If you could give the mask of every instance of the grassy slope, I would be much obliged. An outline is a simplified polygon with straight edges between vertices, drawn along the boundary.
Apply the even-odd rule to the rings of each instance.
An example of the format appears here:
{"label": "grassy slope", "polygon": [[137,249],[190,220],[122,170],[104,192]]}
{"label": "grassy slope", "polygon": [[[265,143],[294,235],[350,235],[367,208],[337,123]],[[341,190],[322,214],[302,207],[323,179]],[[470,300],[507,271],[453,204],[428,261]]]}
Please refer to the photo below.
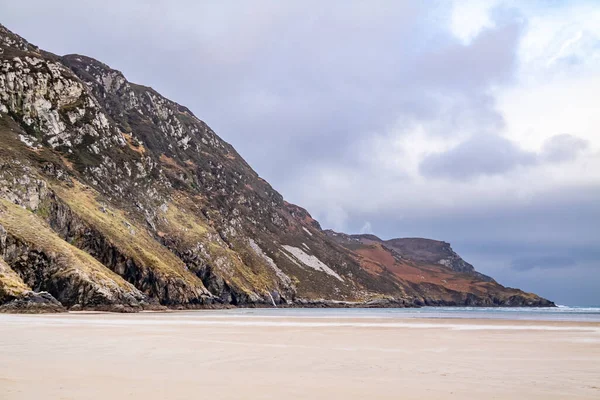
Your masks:
{"label": "grassy slope", "polygon": [[9,265],[0,258],[0,304],[2,303],[18,297],[31,290],[23,281],[19,275],[11,269]]}
{"label": "grassy slope", "polygon": [[180,249],[203,247],[213,265],[228,284],[237,288],[248,294],[254,292],[265,292],[276,287],[273,283],[274,278],[274,272],[264,266],[264,261],[259,259],[248,247],[246,243],[238,243],[234,244],[236,251],[230,248],[220,240],[217,231],[199,215],[198,205],[185,193],[180,193],[175,196],[164,214],[159,228],[162,235],[174,241]]}
{"label": "grassy slope", "polygon": [[109,290],[119,290],[125,292],[136,292],[135,288],[116,274],[107,268],[87,253],[71,245],[62,239],[42,220],[31,212],[4,199],[0,199],[0,224],[4,226],[7,232],[29,246],[46,254],[62,267],[56,272],[63,277],[71,277],[92,282]]}
{"label": "grassy slope", "polygon": [[101,204],[100,195],[93,189],[74,180],[74,187],[66,187],[62,185],[54,184],[52,188],[60,199],[70,207],[72,211],[88,224],[96,229],[123,253],[134,260],[138,266],[151,269],[157,274],[169,279],[185,282],[201,292],[205,290],[203,283],[197,276],[189,271],[181,260],[170,251],[155,240],[136,220],[127,217],[124,211],[109,206],[105,207]]}

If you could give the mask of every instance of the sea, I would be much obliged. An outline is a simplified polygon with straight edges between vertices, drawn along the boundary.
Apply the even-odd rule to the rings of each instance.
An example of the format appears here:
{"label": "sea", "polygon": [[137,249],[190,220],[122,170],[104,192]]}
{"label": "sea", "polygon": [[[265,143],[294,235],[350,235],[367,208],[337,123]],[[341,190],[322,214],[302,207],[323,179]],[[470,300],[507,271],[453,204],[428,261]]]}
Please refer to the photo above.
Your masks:
{"label": "sea", "polygon": [[[443,328],[463,330],[497,329],[528,330],[590,330],[600,334],[600,327],[591,325],[585,328],[562,324],[558,326],[552,322],[564,321],[575,323],[600,323],[600,307],[587,307],[560,306],[551,308],[525,308],[445,307],[395,308],[244,308],[221,310],[200,310],[149,312],[125,314],[83,311],[58,314],[20,315],[0,314],[0,324],[21,324],[25,326],[120,326],[143,325],[167,328],[174,326],[192,325],[201,326],[240,326],[280,327],[284,326],[304,328],[336,327]],[[532,321],[532,324],[493,324],[493,320],[502,321]],[[533,324],[534,321],[546,321],[547,325]],[[470,323],[472,320],[482,320],[477,324]]]}
{"label": "sea", "polygon": [[600,307],[576,306],[566,306],[560,305],[556,307],[540,308],[517,307],[440,307],[404,308],[384,308],[380,309],[374,308],[312,308],[246,309],[242,308],[229,310],[209,311],[210,314],[222,316],[239,316],[280,317],[329,318],[364,318],[415,319],[467,319],[500,320],[561,321],[586,322],[600,322]]}

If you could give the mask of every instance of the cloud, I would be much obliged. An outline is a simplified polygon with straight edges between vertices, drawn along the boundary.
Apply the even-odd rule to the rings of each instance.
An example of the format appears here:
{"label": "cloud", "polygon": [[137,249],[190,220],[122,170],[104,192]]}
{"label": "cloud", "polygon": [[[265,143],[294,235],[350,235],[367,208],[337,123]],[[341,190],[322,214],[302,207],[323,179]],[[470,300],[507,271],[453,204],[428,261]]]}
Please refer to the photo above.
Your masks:
{"label": "cloud", "polygon": [[366,221],[363,225],[359,231],[362,234],[372,234],[373,232],[371,224],[369,221]]}
{"label": "cloud", "polygon": [[426,157],[421,163],[420,168],[422,174],[428,177],[446,177],[454,179],[463,179],[475,176],[500,174],[522,165],[530,165],[536,163],[536,153],[521,150],[515,143],[496,135],[479,135],[474,136],[448,151],[443,153],[435,153]]}
{"label": "cloud", "polygon": [[[595,259],[583,259],[575,258],[575,264],[569,263],[569,254],[558,256],[564,258],[562,262],[570,265],[560,266],[556,265],[552,268],[535,268],[519,270],[512,269],[512,255],[504,249],[504,253],[500,252],[474,252],[468,260],[475,265],[488,264],[487,273],[492,274],[500,283],[513,287],[519,287],[531,292],[537,293],[554,301],[558,304],[570,305],[597,306],[598,302],[597,289],[600,284],[600,259],[597,254]],[[580,251],[583,249],[569,249],[568,251]]]}
{"label": "cloud", "polygon": [[524,271],[536,268],[542,269],[563,268],[574,266],[576,262],[573,258],[566,256],[555,256],[547,255],[545,256],[534,256],[515,259],[511,263],[513,269],[519,271]]}
{"label": "cloud", "polygon": [[478,89],[487,88],[492,84],[498,83],[508,80],[512,77],[513,68],[516,61],[515,45],[518,41],[522,31],[522,24],[517,19],[506,21],[501,25],[500,21],[494,26],[479,32],[477,36],[467,44],[451,41],[446,45],[430,53],[418,60],[419,76],[423,78],[421,84],[432,85],[437,89],[445,86],[463,92],[466,88],[473,87]]}
{"label": "cloud", "polygon": [[431,154],[424,158],[420,166],[420,170],[423,175],[429,177],[443,177],[453,179],[465,179],[483,175],[494,175],[501,174],[521,166],[530,166],[545,163],[559,163],[573,160],[590,145],[586,140],[568,134],[554,135],[546,140],[541,151],[537,153],[522,149],[515,143],[498,135],[476,135],[445,152]]}
{"label": "cloud", "polygon": [[557,135],[550,138],[544,143],[541,155],[540,156],[543,161],[550,162],[566,162],[575,159],[577,155],[589,147],[589,142],[583,139],[567,134],[560,134],[562,135]]}
{"label": "cloud", "polygon": [[[366,138],[400,121],[404,124],[438,119],[457,128],[467,125],[500,126],[503,119],[493,110],[494,102],[486,92],[490,84],[510,80],[514,72],[516,44],[523,28],[517,20],[497,21],[492,17],[493,25],[479,32],[470,43],[464,43],[450,33],[450,24],[439,23],[451,10],[452,4],[441,3],[434,7],[410,1],[383,1],[369,7],[360,1],[298,2],[258,1],[251,6],[185,1],[177,7],[158,1],[148,8],[144,1],[108,2],[106,8],[90,2],[60,0],[52,5],[44,1],[12,2],[3,7],[22,26],[14,27],[43,47],[61,53],[81,52],[93,56],[124,72],[130,80],[152,85],[158,91],[188,106],[238,149],[259,172],[283,191],[289,190],[290,174],[297,176],[305,172],[305,166],[320,163],[351,164],[356,157],[356,146]],[[44,27],[47,15],[62,23],[60,29]],[[447,134],[457,130],[439,128],[437,134]]]}

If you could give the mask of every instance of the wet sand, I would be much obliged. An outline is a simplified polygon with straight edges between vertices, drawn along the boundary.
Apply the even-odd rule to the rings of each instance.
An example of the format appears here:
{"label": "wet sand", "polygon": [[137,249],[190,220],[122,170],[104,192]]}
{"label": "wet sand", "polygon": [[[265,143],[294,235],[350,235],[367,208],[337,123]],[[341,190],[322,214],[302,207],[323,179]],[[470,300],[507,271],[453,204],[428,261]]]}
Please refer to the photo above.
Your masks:
{"label": "wet sand", "polygon": [[236,316],[207,312],[182,313],[121,315],[88,313],[38,316],[0,315],[0,398],[4,400],[21,399],[185,399],[198,398],[221,399],[432,399],[446,398],[467,399],[493,398],[498,399],[600,399],[600,323],[419,319],[325,318]]}

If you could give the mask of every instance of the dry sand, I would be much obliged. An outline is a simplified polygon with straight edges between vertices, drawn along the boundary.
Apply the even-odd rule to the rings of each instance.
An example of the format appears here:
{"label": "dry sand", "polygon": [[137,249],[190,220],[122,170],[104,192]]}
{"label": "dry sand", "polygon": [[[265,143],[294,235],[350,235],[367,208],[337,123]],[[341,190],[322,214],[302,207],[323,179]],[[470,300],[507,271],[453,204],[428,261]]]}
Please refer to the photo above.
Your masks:
{"label": "dry sand", "polygon": [[104,314],[80,314],[33,316],[0,315],[0,399],[194,399],[428,399],[454,398],[483,399],[600,399],[600,323],[412,319],[406,320],[224,316],[218,313],[190,312],[185,313],[124,315]]}

